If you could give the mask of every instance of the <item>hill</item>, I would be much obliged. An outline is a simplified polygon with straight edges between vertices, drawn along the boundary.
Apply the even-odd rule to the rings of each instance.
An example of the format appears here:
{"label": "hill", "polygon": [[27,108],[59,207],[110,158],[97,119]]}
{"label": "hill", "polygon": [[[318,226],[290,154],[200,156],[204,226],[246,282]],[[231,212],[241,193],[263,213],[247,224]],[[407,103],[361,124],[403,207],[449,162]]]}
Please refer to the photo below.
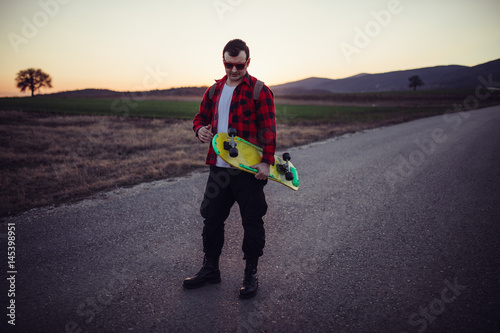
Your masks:
{"label": "hill", "polygon": [[[277,96],[304,95],[315,95],[336,93],[338,94],[372,92],[405,91],[410,90],[408,78],[417,74],[425,84],[418,90],[445,90],[475,88],[478,83],[478,78],[481,76],[487,79],[491,74],[496,82],[500,80],[500,59],[489,62],[471,67],[455,65],[441,66],[374,74],[362,73],[351,77],[340,79],[319,78],[313,77],[293,82],[271,86],[271,88]],[[201,98],[208,87],[183,87],[177,88],[139,92],[121,92],[104,89],[88,89],[47,94],[42,96],[69,98],[121,98],[128,96],[149,99],[178,99]]]}
{"label": "hill", "polygon": [[83,90],[67,91],[62,92],[40,95],[43,96],[51,97],[72,98],[119,98],[121,93],[116,91],[105,89],[81,89]]}
{"label": "hill", "polygon": [[86,89],[71,91],[67,91],[41,95],[47,97],[70,98],[120,98],[132,95],[132,97],[151,99],[159,98],[166,97],[164,98],[173,97],[202,97],[207,88],[208,87],[183,87],[181,88],[175,88],[160,90],[126,92],[122,92],[104,89]]}
{"label": "hill", "polygon": [[408,84],[409,84],[408,78],[417,74],[425,84],[419,90],[443,90],[453,89],[472,88],[476,87],[480,76],[487,78],[491,75],[495,78],[500,79],[500,59],[489,62],[472,67],[455,65],[441,66],[373,74],[362,73],[355,76],[342,79],[333,79],[313,77],[298,81],[279,85],[272,86],[271,89],[278,95],[311,95],[325,93],[350,93],[373,92],[398,91],[409,90]]}

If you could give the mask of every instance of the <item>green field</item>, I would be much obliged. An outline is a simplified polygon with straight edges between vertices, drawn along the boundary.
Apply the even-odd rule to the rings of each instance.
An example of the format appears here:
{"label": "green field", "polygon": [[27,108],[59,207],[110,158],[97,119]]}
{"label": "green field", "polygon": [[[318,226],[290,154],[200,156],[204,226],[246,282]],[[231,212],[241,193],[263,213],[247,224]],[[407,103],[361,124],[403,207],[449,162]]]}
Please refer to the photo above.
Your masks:
{"label": "green field", "polygon": [[415,116],[418,115],[425,116],[441,114],[445,109],[441,107],[383,107],[361,106],[328,106],[306,105],[276,105],[276,114],[278,122],[289,122],[293,123],[297,122],[326,123],[352,123],[356,122],[367,123],[376,122],[397,117]]}
{"label": "green field", "polygon": [[163,118],[188,119],[193,117],[197,111],[200,103],[194,102],[160,101],[145,100],[143,101],[137,101],[130,99],[109,99],[87,98],[61,98],[39,97],[31,98],[0,98],[0,110],[38,112],[46,112],[70,114],[91,115],[132,116]]}
{"label": "green field", "polygon": [[[37,98],[0,98],[0,110],[38,112],[89,115],[126,116],[157,118],[192,119],[198,110],[200,102],[166,101],[149,100],[137,101],[129,99],[67,98],[35,97]],[[389,107],[353,106],[309,105],[284,105],[276,104],[277,121],[282,122],[331,122],[335,123],[368,122],[379,121],[397,116],[428,115],[438,114],[444,111],[443,107],[428,106],[424,107]]]}

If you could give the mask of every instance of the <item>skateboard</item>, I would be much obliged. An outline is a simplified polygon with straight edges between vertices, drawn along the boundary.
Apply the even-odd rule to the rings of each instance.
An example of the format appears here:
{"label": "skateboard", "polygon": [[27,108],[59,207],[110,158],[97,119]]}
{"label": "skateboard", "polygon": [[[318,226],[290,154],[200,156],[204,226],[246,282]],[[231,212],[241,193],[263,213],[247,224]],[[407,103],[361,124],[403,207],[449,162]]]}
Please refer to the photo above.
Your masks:
{"label": "skateboard", "polygon": [[[262,148],[255,145],[237,136],[237,131],[233,128],[229,128],[228,133],[219,133],[214,136],[212,140],[212,146],[217,155],[233,167],[253,174],[257,174],[258,170],[250,167],[253,165],[260,163],[262,159]],[[299,189],[299,179],[297,170],[291,162],[291,158],[289,153],[284,153],[281,157],[277,155],[274,156],[275,160],[274,164],[270,166],[270,174],[268,178],[284,185],[296,191]]]}

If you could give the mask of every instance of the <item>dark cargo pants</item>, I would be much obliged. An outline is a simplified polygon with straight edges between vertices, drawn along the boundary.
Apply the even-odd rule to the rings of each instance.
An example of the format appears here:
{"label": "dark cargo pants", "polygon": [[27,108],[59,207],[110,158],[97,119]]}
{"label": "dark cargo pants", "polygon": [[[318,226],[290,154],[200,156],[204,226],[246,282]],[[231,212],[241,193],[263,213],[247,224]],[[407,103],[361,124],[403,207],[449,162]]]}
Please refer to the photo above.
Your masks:
{"label": "dark cargo pants", "polygon": [[267,211],[267,205],[263,189],[268,181],[257,180],[253,174],[234,169],[221,168],[212,166],[210,172],[201,206],[201,214],[204,219],[204,226],[202,235],[203,241],[203,250],[207,257],[215,257],[220,255],[224,244],[224,224],[235,201],[239,205],[244,233],[242,248],[244,255],[244,259],[262,257],[265,241],[265,233],[263,217]]}

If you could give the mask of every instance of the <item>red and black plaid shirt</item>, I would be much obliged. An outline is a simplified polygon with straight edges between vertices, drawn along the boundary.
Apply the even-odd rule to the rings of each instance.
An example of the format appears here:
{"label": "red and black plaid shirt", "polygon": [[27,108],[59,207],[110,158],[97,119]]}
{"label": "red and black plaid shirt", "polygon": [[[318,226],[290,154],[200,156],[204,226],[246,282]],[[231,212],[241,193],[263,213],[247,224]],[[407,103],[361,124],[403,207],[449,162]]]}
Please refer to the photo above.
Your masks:
{"label": "red and black plaid shirt", "polygon": [[[276,148],[276,124],[273,92],[265,85],[262,90],[257,101],[253,101],[253,88],[258,80],[247,73],[246,77],[236,88],[233,94],[230,108],[229,121],[229,127],[234,127],[237,131],[239,136],[253,144],[263,148],[263,157],[261,162],[272,164],[274,163],[274,155]],[[211,101],[209,98],[209,88],[205,93],[198,112],[193,121],[193,129],[196,133],[202,127],[211,124],[213,133],[216,134],[218,126],[218,117],[217,108],[222,91],[227,79],[226,75],[220,80],[216,81],[217,83],[215,93]],[[209,165],[215,165],[217,156],[210,144],[206,163]]]}

